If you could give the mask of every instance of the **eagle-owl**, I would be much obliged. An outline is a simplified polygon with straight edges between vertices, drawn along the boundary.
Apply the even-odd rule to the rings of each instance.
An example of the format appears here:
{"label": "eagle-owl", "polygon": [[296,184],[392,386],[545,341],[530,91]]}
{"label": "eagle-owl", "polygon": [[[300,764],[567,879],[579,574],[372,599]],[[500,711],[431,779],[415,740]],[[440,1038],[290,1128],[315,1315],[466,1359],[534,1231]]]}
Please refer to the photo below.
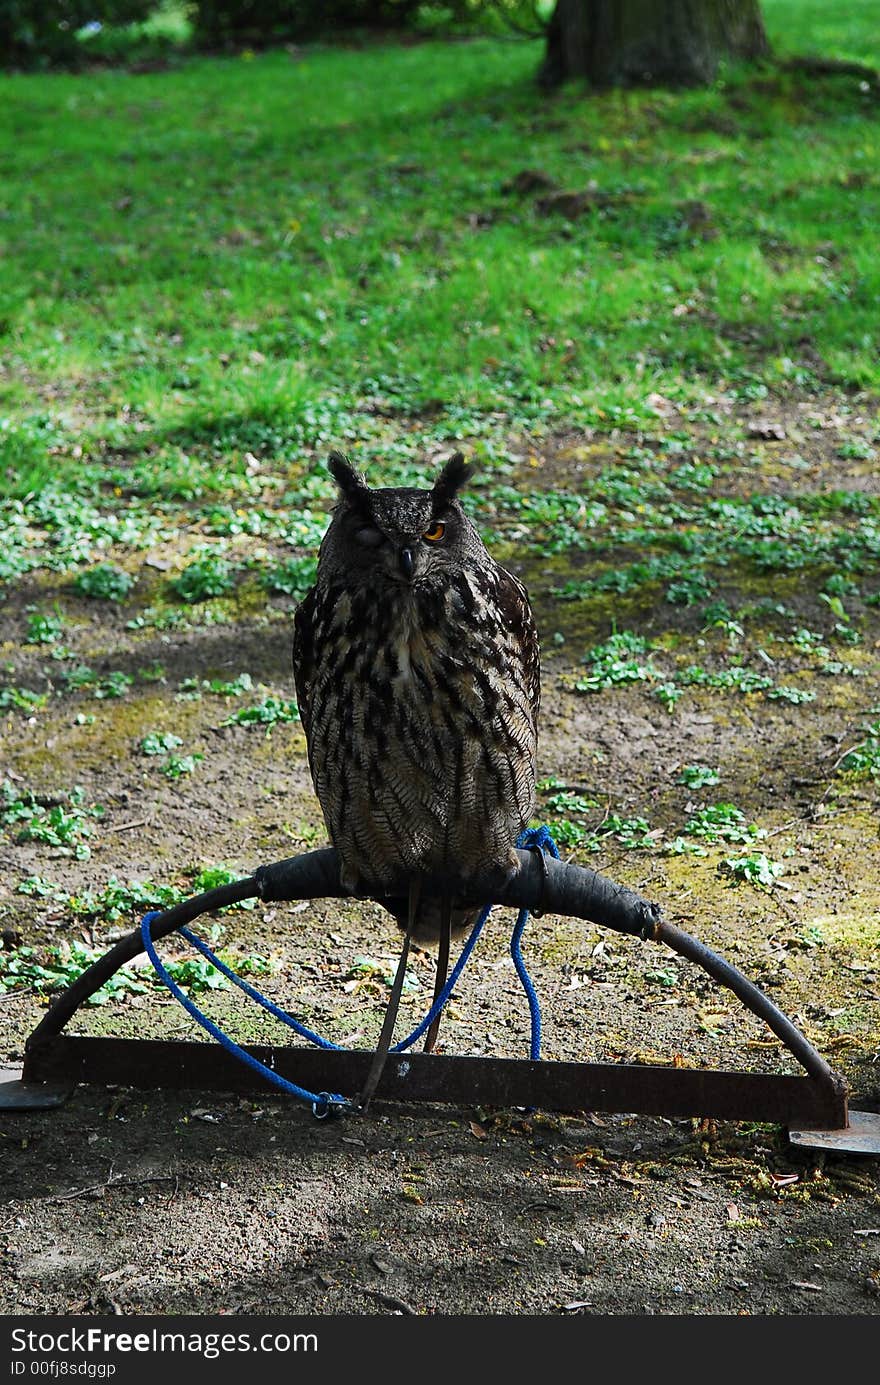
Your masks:
{"label": "eagle-owl", "polygon": [[[341,454],[332,452],[328,465],[341,493],[320,550],[316,582],[295,615],[294,674],[313,781],[331,841],[339,853],[343,888],[359,894],[383,894],[394,883],[448,870],[463,880],[483,867],[515,869],[514,843],[533,812],[540,676],[537,632],[524,586],[492,558],[456,497],[472,470],[456,452],[429,489],[371,488]],[[422,899],[412,934],[421,941],[439,937],[438,901]],[[457,909],[451,919],[455,932],[468,927],[477,914]],[[406,922],[405,900],[385,901],[400,922]]]}

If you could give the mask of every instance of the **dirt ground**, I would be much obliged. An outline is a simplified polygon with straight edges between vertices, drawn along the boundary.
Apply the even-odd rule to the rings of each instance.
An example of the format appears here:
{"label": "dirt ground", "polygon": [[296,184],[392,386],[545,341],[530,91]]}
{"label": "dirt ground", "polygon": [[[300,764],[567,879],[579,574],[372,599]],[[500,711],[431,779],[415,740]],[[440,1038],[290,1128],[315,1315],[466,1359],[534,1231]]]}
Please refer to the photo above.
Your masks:
{"label": "dirt ground", "polygon": [[[790,1147],[781,1127],[584,1113],[576,1117],[483,1108],[376,1106],[369,1114],[319,1122],[287,1099],[79,1087],[58,1111],[0,1115],[0,1313],[868,1315],[880,1309],[880,1163],[863,1157],[831,1157]],[[718,868],[723,851],[699,859],[609,846],[587,862],[660,902],[666,917],[720,951],[765,989],[851,1083],[853,1106],[880,1111],[880,1006],[876,784],[839,786],[833,770],[865,710],[880,701],[876,657],[850,700],[834,693],[808,708],[693,690],[671,716],[640,687],[582,697],[570,685],[586,641],[571,638],[565,607],[551,605],[539,572],[526,566],[546,647],[540,772],[670,834],[699,794],[675,782],[676,769],[696,762],[720,768],[724,797],[760,823],[787,864],[782,886],[771,891],[733,884]],[[224,861],[241,873],[324,840],[299,725],[219,727],[229,708],[215,699],[174,700],[180,679],[249,675],[279,695],[291,697],[289,603],[238,612],[233,623],[165,632],[128,630],[129,609],[101,608],[64,591],[78,653],[99,671],[163,664],[164,680],[103,704],[61,698],[33,720],[11,712],[3,722],[2,768],[39,792],[75,782],[107,808],[88,862],[41,845],[2,838],[2,922],[7,945],[45,947],[71,937],[102,948],[133,926],[74,922],[50,901],[18,895],[17,882],[40,871],[71,892],[118,880],[181,881],[181,871]],[[545,1057],[796,1072],[767,1029],[706,977],[664,948],[549,915],[530,922],[525,953],[544,1006]],[[224,946],[270,957],[277,969],[256,983],[316,1027],[359,1048],[376,1040],[399,935],[376,905],[323,902],[232,911],[219,918]],[[442,1052],[526,1056],[529,1014],[506,950],[512,919],[496,910],[443,1022]],[[189,1017],[159,990],[79,1012],[74,1032],[195,1038]],[[143,730],[174,732],[206,756],[195,775],[173,784],[134,752]],[[26,992],[0,993],[0,1060],[15,1064],[46,1003]],[[277,1041],[281,1028],[221,990],[202,1003],[245,1040]],[[2,608],[4,656],[15,660],[19,683],[41,652],[20,648],[20,612],[48,589],[24,584]],[[817,438],[812,483],[872,487],[870,468],[842,483],[830,439]],[[431,984],[432,957],[416,952],[404,1016],[424,1014]],[[558,444],[541,481],[572,485],[571,442]],[[880,624],[876,607],[864,613],[865,650],[876,650]],[[137,596],[146,603],[155,574],[143,569]],[[81,710],[101,712],[92,724],[76,724]]]}

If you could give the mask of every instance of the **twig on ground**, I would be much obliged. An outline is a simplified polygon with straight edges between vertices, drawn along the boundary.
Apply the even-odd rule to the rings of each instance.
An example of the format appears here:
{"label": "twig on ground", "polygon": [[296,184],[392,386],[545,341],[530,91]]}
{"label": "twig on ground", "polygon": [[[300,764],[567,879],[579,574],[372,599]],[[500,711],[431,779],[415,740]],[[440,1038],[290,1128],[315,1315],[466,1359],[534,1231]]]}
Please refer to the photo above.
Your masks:
{"label": "twig on ground", "polygon": [[106,830],[111,833],[115,833],[127,831],[142,826],[149,826],[152,821],[152,816],[132,821],[114,826],[109,826]]}

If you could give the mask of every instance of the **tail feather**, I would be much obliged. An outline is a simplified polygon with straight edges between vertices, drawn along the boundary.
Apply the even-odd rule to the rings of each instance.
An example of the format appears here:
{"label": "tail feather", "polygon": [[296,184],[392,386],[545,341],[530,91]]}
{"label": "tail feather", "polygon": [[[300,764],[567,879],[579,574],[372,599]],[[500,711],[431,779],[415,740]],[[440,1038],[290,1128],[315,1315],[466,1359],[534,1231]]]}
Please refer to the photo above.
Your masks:
{"label": "tail feather", "polygon": [[[431,897],[421,899],[419,910],[412,929],[412,939],[419,945],[437,943],[442,939],[444,928],[444,908],[452,903],[445,897]],[[451,937],[459,938],[468,935],[482,912],[481,908],[451,908],[449,919]],[[392,915],[401,927],[406,929],[409,921],[408,900],[395,897],[381,900],[382,904]]]}

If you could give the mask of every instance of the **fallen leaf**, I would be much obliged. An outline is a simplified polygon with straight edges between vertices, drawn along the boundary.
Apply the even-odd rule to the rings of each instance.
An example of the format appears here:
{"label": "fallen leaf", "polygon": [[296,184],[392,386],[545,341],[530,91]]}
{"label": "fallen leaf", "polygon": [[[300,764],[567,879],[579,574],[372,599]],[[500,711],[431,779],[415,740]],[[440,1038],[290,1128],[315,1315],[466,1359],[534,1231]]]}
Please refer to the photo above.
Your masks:
{"label": "fallen leaf", "polygon": [[369,1289],[365,1291],[370,1297],[375,1298],[398,1314],[417,1316],[416,1310],[407,1301],[392,1295]]}
{"label": "fallen leaf", "polygon": [[122,1278],[139,1272],[140,1266],[133,1264],[126,1264],[113,1271],[111,1271],[99,1276],[99,1282],[104,1283],[108,1283],[116,1281]]}
{"label": "fallen leaf", "polygon": [[741,1214],[737,1205],[733,1203],[728,1203],[725,1208],[728,1222],[733,1223],[739,1223],[742,1219]]}
{"label": "fallen leaf", "polygon": [[470,1128],[474,1136],[481,1141],[485,1141],[488,1137],[488,1132],[484,1127],[475,1121],[470,1121]]}
{"label": "fallen leaf", "polygon": [[763,440],[772,440],[781,441],[786,439],[786,429],[779,423],[772,420],[763,419],[754,421],[748,425],[748,436]]}

